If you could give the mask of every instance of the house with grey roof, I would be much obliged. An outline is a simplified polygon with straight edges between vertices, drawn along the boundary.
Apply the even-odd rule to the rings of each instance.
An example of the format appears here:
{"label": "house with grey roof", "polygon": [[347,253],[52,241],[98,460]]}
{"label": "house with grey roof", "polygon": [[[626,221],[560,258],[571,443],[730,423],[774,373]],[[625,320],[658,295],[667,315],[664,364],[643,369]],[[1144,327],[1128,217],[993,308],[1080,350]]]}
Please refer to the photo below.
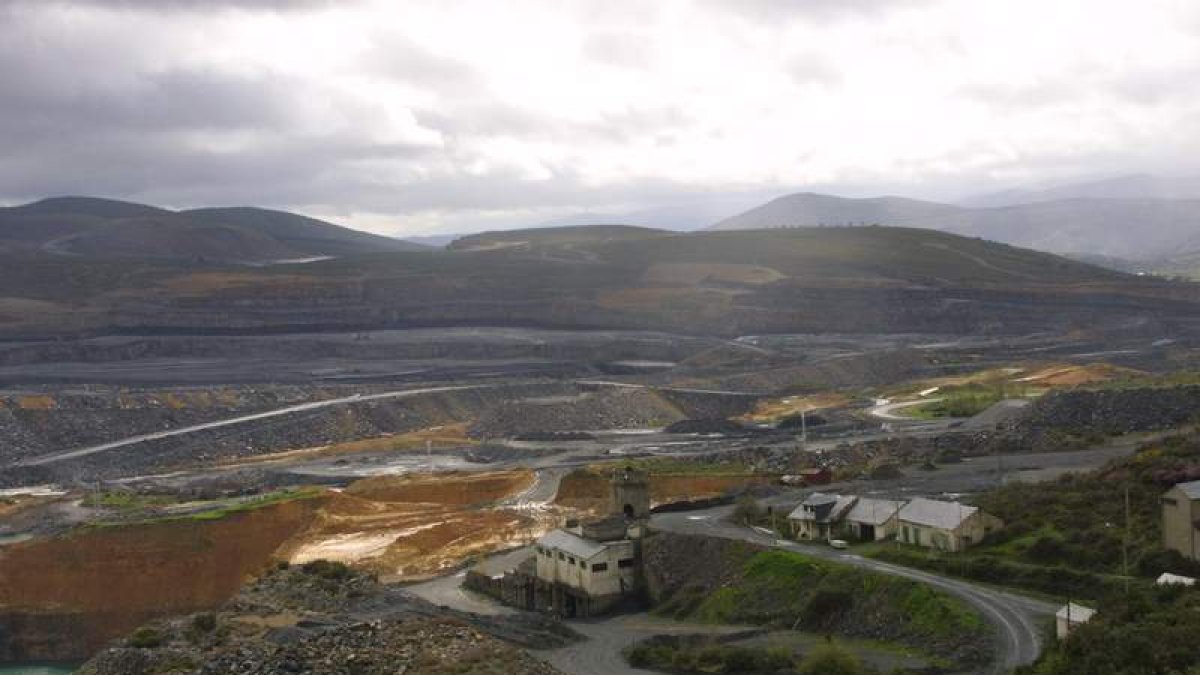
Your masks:
{"label": "house with grey roof", "polygon": [[842,525],[842,532],[846,537],[862,541],[876,541],[894,536],[898,528],[898,515],[905,502],[894,500],[865,497],[860,497],[848,512]]}
{"label": "house with grey roof", "polygon": [[915,498],[903,506],[898,513],[899,534],[897,539],[901,542],[943,551],[957,552],[979,542],[988,534],[1003,527],[1003,521],[975,507],[959,503],[920,498]]}
{"label": "house with grey roof", "polygon": [[1177,484],[1165,493],[1160,499],[1162,515],[1163,546],[1193,560],[1200,560],[1200,481],[1192,481]]}
{"label": "house with grey roof", "polygon": [[812,493],[788,515],[788,520],[792,527],[794,535],[799,539],[826,540],[833,538],[843,519],[857,501],[858,497],[820,493]]}

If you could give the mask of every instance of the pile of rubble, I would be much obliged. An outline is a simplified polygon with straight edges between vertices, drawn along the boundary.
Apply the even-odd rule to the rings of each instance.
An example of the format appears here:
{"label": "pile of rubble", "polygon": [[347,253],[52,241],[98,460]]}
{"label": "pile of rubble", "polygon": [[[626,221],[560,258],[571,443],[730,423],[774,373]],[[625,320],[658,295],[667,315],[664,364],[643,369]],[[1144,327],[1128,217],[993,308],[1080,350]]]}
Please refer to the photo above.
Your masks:
{"label": "pile of rubble", "polygon": [[175,618],[149,624],[93,658],[78,671],[82,675],[145,675],[168,672],[190,675],[276,675],[284,672],[330,675],[438,675],[446,673],[553,675],[559,672],[516,646],[555,647],[576,639],[573,633],[547,618],[480,617],[439,608],[337,563],[319,561],[302,566],[280,567],[246,588],[218,613]]}

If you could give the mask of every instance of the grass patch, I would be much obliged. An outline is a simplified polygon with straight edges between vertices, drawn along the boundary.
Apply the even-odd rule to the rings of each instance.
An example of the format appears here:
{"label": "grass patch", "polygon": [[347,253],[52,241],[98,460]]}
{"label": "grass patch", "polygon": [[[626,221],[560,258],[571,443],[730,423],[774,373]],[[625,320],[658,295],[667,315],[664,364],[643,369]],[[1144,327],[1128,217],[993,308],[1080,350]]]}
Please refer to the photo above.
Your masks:
{"label": "grass patch", "polygon": [[133,511],[157,506],[161,506],[176,503],[177,499],[173,497],[164,495],[146,495],[128,491],[107,491],[92,493],[84,496],[80,503],[83,507],[116,509],[122,511]]}
{"label": "grass patch", "polygon": [[976,415],[1005,399],[1028,397],[1042,390],[1011,383],[972,383],[964,385],[946,388],[936,394],[941,400],[907,408],[905,414],[920,419],[964,418]]}
{"label": "grass patch", "polygon": [[323,488],[313,487],[279,490],[234,503],[223,503],[219,506],[178,514],[138,519],[128,519],[96,522],[87,524],[82,527],[121,527],[174,522],[195,522],[216,521],[235,515],[282,503],[312,499],[323,497],[327,493]]}
{"label": "grass patch", "polygon": [[817,559],[793,552],[774,549],[755,552],[735,563],[739,569],[735,580],[715,589],[686,585],[655,607],[656,614],[709,623],[760,625],[823,634],[880,639],[970,662],[984,658],[987,651],[984,622],[970,607],[953,597],[919,583]]}

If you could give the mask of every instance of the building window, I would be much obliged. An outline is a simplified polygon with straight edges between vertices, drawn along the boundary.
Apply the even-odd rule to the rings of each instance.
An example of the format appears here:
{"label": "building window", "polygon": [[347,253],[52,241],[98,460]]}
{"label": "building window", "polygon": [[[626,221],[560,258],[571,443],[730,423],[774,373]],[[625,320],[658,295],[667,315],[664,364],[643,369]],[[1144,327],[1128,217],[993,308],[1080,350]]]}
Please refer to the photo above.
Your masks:
{"label": "building window", "polygon": [[561,561],[566,559],[566,557],[561,551],[559,552],[558,553],[558,559]]}
{"label": "building window", "polygon": [[618,568],[628,568],[633,567],[634,563],[634,559],[628,558],[630,559],[620,559],[618,562]]}
{"label": "building window", "polygon": [[604,572],[607,571],[608,567],[607,563],[597,563],[592,565],[591,570],[594,573]]}
{"label": "building window", "polygon": [[572,566],[576,565],[576,559],[572,557],[568,556],[567,560],[569,565],[573,565]]}
{"label": "building window", "polygon": [[1177,506],[1177,500],[1173,498],[1167,497],[1162,497],[1161,499],[1162,503],[1168,505],[1173,506]]}

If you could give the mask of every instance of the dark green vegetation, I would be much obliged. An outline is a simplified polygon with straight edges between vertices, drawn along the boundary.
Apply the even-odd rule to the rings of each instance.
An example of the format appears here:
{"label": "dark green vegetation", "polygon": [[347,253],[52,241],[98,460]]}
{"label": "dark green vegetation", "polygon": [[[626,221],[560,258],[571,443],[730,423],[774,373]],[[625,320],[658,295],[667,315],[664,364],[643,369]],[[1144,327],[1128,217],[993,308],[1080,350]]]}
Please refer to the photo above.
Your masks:
{"label": "dark green vegetation", "polygon": [[765,650],[736,645],[722,644],[714,640],[688,640],[663,636],[644,641],[629,649],[625,655],[631,666],[680,673],[764,673],[789,672],[795,664],[791,654],[785,650]]}
{"label": "dark green vegetation", "polygon": [[621,225],[592,225],[590,226],[574,226],[537,228],[478,233],[459,238],[449,244],[448,248],[456,250],[469,250],[514,247],[529,249],[550,247],[587,245],[624,240],[636,240],[672,234],[670,231],[644,227]]}
{"label": "dark green vegetation", "polygon": [[1193,675],[1200,672],[1200,643],[1196,640],[1200,632],[1200,591],[1176,586],[1132,590],[1127,594],[1119,594],[1097,606],[1099,614],[1086,624],[1078,627],[1065,642],[1052,644],[1036,665],[1018,670],[1019,675]]}
{"label": "dark green vegetation", "polygon": [[690,674],[714,673],[732,675],[736,674],[855,675],[869,675],[875,671],[865,666],[851,653],[832,643],[819,647],[798,660],[788,648],[765,649],[729,644],[714,638],[700,638],[660,636],[639,643],[626,652],[627,659],[634,667],[654,669],[673,673]]}
{"label": "dark green vegetation", "polygon": [[[989,582],[1020,587],[1058,596],[1097,599],[1124,592],[1126,559],[1132,586],[1142,585],[1163,572],[1200,575],[1200,565],[1161,547],[1160,495],[1176,483],[1200,476],[1200,434],[1185,434],[1146,444],[1131,458],[1116,460],[1095,472],[1067,475],[1051,483],[1015,483],[980,495],[975,501],[987,511],[1003,519],[1007,526],[964,555],[945,555],[917,549],[885,547],[872,554],[877,558]],[[1129,522],[1126,528],[1125,491],[1129,496]]]}
{"label": "dark green vegetation", "polygon": [[35,252],[103,258],[134,258],[191,261],[254,262],[420,249],[418,245],[353,230],[296,214],[248,207],[199,209],[177,212],[140,204],[84,197],[58,197],[16,207],[0,208],[0,253],[30,254]]}
{"label": "dark green vegetation", "polygon": [[[718,544],[723,561],[704,560],[707,565],[719,568],[719,573],[706,569],[678,587],[662,589],[656,598],[655,614],[705,622],[771,626],[825,634],[881,639],[907,645],[958,663],[978,663],[986,659],[990,648],[983,621],[963,603],[922,584],[810,558],[800,554],[731,543]],[[667,546],[681,546],[686,550],[688,538],[679,538],[683,545],[667,541]],[[679,563],[694,566],[701,563],[693,561]],[[648,555],[652,561],[660,554],[655,552]],[[689,554],[701,558],[694,550]]]}
{"label": "dark green vegetation", "polygon": [[[715,335],[820,332],[1033,332],[1151,317],[1181,325],[1200,316],[1200,297],[1191,286],[1133,277],[1043,253],[926,230],[890,228],[838,228],[678,234],[639,229],[577,228],[544,234],[534,243],[507,245],[480,234],[479,249],[361,255],[307,264],[254,268],[206,263],[125,262],[117,265],[92,257],[13,254],[0,265],[0,335],[149,331],[254,332],[460,325],[509,325],[585,329],[647,329]],[[237,212],[239,224],[259,222]]]}

